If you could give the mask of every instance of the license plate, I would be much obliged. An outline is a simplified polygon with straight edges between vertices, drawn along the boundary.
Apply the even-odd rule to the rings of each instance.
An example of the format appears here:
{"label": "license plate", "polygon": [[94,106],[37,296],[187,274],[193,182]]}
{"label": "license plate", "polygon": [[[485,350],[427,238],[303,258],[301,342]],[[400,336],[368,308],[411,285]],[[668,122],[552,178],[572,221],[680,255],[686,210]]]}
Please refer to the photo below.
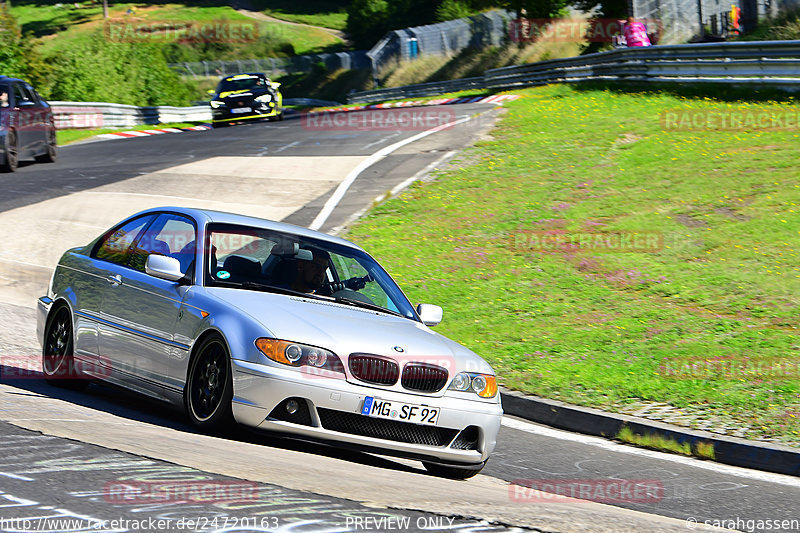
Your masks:
{"label": "license plate", "polygon": [[246,107],[242,108],[235,108],[231,109],[231,113],[237,114],[238,113],[245,113],[252,112],[252,109],[249,107]]}
{"label": "license plate", "polygon": [[439,408],[422,405],[409,404],[393,401],[387,401],[372,397],[366,397],[361,412],[362,415],[378,418],[419,424],[436,426],[438,420]]}

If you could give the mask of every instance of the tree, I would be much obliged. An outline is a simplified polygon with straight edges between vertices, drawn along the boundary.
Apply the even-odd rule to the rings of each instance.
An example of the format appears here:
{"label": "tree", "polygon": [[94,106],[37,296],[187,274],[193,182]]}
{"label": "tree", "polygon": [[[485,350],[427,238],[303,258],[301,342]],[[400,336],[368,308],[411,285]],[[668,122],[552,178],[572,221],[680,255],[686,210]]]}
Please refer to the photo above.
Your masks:
{"label": "tree", "polygon": [[628,10],[628,4],[627,0],[600,0],[599,2],[596,0],[577,0],[572,4],[577,8],[586,12],[590,11],[594,8],[599,5],[600,9],[598,15],[607,18],[616,18],[621,19],[625,18],[629,15]]}
{"label": "tree", "polygon": [[389,18],[390,14],[389,3],[385,0],[354,0],[348,9],[347,32],[357,48],[371,48],[389,29]]}

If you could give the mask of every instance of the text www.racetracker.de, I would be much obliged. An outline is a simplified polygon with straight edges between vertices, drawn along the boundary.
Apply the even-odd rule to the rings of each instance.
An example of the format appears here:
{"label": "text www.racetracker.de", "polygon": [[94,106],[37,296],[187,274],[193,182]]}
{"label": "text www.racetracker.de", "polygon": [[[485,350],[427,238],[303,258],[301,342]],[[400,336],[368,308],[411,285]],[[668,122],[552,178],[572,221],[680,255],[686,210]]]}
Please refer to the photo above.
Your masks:
{"label": "text www.racetracker.de", "polygon": [[166,519],[155,518],[129,519],[124,518],[110,519],[104,519],[74,515],[67,517],[61,515],[23,518],[0,518],[0,531],[80,531],[87,530],[108,532],[109,533],[142,530],[156,531],[177,530],[201,530],[210,528],[219,529],[243,527],[278,528],[280,525],[277,517],[236,517],[224,516]]}

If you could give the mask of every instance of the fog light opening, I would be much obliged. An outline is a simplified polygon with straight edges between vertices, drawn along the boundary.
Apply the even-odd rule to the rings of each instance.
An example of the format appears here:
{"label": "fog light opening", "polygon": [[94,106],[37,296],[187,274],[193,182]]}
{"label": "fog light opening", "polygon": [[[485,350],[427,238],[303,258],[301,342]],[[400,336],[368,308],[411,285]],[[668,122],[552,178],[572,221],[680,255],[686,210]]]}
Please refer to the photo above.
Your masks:
{"label": "fog light opening", "polygon": [[288,400],[290,401],[286,402],[285,409],[286,407],[286,412],[291,415],[295,414],[298,410],[299,409],[299,405],[297,401],[295,400]]}

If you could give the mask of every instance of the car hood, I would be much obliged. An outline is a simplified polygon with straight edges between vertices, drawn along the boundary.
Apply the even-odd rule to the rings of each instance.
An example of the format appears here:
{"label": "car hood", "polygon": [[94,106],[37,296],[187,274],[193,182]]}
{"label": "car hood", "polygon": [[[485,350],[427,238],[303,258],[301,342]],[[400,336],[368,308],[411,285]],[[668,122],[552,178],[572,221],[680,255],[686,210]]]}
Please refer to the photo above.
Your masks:
{"label": "car hood", "polygon": [[217,94],[217,97],[224,100],[235,99],[251,100],[257,97],[268,93],[272,95],[275,91],[264,87],[258,87],[260,88],[245,89],[234,91],[228,91]]}
{"label": "car hood", "polygon": [[321,300],[255,291],[215,287],[207,289],[210,294],[245,313],[261,323],[276,338],[307,344],[328,349],[340,356],[345,364],[348,355],[354,353],[366,353],[388,356],[402,363],[406,361],[420,361],[447,367],[451,372],[466,370],[491,374],[491,367],[480,357],[461,345],[433,331],[422,323],[405,318],[361,308]]}

